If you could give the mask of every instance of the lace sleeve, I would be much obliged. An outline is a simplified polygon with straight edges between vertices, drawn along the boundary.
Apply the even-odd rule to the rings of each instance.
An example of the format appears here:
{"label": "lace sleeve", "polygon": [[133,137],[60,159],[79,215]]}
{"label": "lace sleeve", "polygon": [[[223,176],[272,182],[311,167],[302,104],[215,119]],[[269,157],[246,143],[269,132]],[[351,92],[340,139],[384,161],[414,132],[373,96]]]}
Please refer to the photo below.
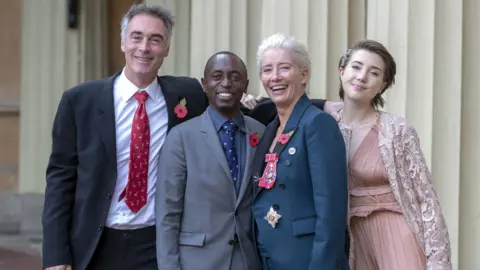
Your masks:
{"label": "lace sleeve", "polygon": [[444,218],[442,214],[440,204],[433,185],[431,181],[431,176],[423,154],[421,150],[419,138],[415,130],[411,125],[406,125],[403,136],[403,143],[406,175],[412,183],[413,191],[421,209],[421,216],[423,224],[423,234],[425,246],[425,251],[427,259],[427,270],[452,270],[451,259],[451,252],[448,232]]}

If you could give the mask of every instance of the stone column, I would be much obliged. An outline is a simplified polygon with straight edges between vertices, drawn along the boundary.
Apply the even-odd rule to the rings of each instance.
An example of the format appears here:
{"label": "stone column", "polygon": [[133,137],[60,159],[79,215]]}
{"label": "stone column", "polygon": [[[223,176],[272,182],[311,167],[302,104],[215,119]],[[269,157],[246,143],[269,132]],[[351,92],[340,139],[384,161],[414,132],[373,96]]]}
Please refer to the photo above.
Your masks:
{"label": "stone column", "polygon": [[238,54],[242,59],[246,60],[247,50],[247,0],[196,0],[191,2],[191,18],[190,41],[190,70],[189,75],[200,80],[203,75],[204,67],[207,60],[210,56],[219,51],[228,50]]}
{"label": "stone column", "polygon": [[79,37],[77,29],[68,29],[67,18],[67,1],[55,0],[40,1],[34,0],[24,0],[22,23],[20,119],[19,196],[16,204],[20,207],[20,230],[25,234],[36,236],[41,235],[41,214],[43,206],[43,196],[45,185],[45,171],[51,149],[51,131],[53,119],[56,112],[59,100],[64,91],[79,82]]}
{"label": "stone column", "polygon": [[[480,98],[480,92],[478,88],[478,81],[479,75],[477,66],[480,61],[480,36],[479,32],[480,18],[480,2],[475,0],[463,0],[463,23],[462,52],[463,56],[462,75],[461,123],[461,142],[460,203],[459,246],[459,269],[463,270],[480,269],[480,256],[477,254],[480,249],[480,216],[479,199],[480,183],[479,179],[480,171],[480,129],[479,120],[480,110],[479,106]],[[446,53],[443,57],[443,61],[449,61],[450,54]],[[446,125],[445,130],[451,131],[455,126]],[[457,93],[459,88],[451,88],[450,93]],[[453,37],[458,38],[458,34],[455,33]]]}
{"label": "stone column", "polygon": [[45,185],[45,171],[51,148],[51,126],[62,92],[78,82],[78,56],[79,46],[78,29],[69,30],[67,26],[67,1],[57,0],[38,1],[34,0],[25,0],[22,17],[23,27],[22,31],[21,64],[21,80],[20,129],[19,192],[24,193],[43,193]]}
{"label": "stone column", "polygon": [[462,1],[449,0],[421,1],[369,0],[368,4],[367,37],[381,41],[395,57],[397,64],[396,86],[386,92],[387,100],[386,110],[405,116],[418,132],[421,140],[421,145],[432,173],[433,179],[449,229],[452,251],[454,269],[458,269],[458,240],[460,193],[460,159],[461,141],[462,55]]}
{"label": "stone column", "polygon": [[191,44],[190,42],[191,0],[147,0],[144,2],[151,4],[162,4],[171,10],[175,18],[175,22],[169,54],[162,66],[160,70],[160,74],[176,75],[181,76],[186,76],[190,75],[190,48]]}
{"label": "stone column", "polygon": [[[462,130],[462,79],[463,45],[463,1],[453,0],[436,0],[434,8],[435,17],[434,22],[433,64],[432,111],[432,150],[431,154],[432,172],[438,195],[442,204],[442,209],[446,219],[450,235],[452,250],[453,269],[459,269],[459,218],[464,212],[460,210],[460,202],[464,197],[460,195],[460,187],[464,179],[461,178],[461,161],[460,156],[462,144],[461,137],[468,131]],[[411,120],[419,115],[423,113],[419,110],[410,115]],[[421,86],[409,91],[421,92]],[[420,41],[423,35],[419,33],[417,37]],[[416,102],[417,106],[422,106],[420,102]]]}
{"label": "stone column", "polygon": [[[108,74],[108,61],[107,44],[108,46],[107,23],[107,0],[84,0],[80,2],[80,8],[81,12],[80,17],[80,25],[79,29],[80,35],[80,72],[79,77],[80,81],[97,80],[112,74]],[[120,42],[118,37],[116,41]]]}

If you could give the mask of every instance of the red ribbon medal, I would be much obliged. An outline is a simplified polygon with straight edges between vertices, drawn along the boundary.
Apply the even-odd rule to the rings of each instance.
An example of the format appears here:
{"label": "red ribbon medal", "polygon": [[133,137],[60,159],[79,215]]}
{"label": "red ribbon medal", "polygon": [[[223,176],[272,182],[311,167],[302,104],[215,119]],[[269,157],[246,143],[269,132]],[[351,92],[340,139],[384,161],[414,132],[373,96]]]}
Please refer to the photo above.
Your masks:
{"label": "red ribbon medal", "polygon": [[278,159],[278,154],[274,153],[270,154],[268,152],[265,156],[265,162],[267,162],[264,172],[261,178],[260,178],[258,186],[267,189],[271,189],[273,186],[275,182],[277,173],[276,171],[276,167]]}

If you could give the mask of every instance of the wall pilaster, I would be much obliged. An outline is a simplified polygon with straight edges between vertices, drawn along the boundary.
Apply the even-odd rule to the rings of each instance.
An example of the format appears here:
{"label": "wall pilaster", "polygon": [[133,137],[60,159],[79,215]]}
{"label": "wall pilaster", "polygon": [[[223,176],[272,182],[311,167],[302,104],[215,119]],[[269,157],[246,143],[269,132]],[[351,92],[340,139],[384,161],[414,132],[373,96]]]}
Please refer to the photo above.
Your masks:
{"label": "wall pilaster", "polygon": [[[462,53],[463,57],[462,70],[461,128],[461,149],[460,154],[461,158],[460,169],[460,205],[459,236],[458,269],[480,269],[480,256],[477,255],[480,248],[480,216],[479,199],[480,183],[479,179],[480,171],[480,127],[479,123],[480,107],[478,106],[480,101],[480,92],[478,88],[478,71],[476,67],[480,61],[480,36],[479,32],[480,18],[480,2],[475,0],[463,0],[463,20]],[[441,57],[446,62],[450,54],[447,53]],[[459,90],[454,88],[449,90],[454,93]],[[454,127],[447,126],[449,130]],[[449,165],[443,164],[448,168]]]}
{"label": "wall pilaster", "polygon": [[24,0],[22,19],[21,75],[20,134],[19,189],[20,193],[43,193],[45,185],[45,171],[51,147],[51,126],[62,92],[78,82],[79,57],[78,59],[79,42],[78,31],[67,29],[67,1],[55,0],[38,1],[34,0]]}
{"label": "wall pilaster", "polygon": [[191,0],[147,0],[144,2],[151,4],[162,4],[171,10],[175,18],[175,22],[172,40],[168,57],[164,61],[159,73],[161,74],[185,76],[188,76],[190,72],[190,49],[191,45],[190,38],[191,4]]}
{"label": "wall pilaster", "polygon": [[426,157],[449,230],[452,249],[453,268],[458,270],[459,231],[460,201],[460,184],[467,180],[461,177],[461,165],[462,129],[460,120],[462,116],[462,61],[464,61],[462,31],[462,1],[447,0],[429,1],[420,1],[368,0],[367,37],[382,42],[395,57],[397,65],[396,85],[386,92],[387,101],[386,110],[404,116],[415,128],[420,136],[422,149]]}
{"label": "wall pilaster", "polygon": [[210,56],[219,51],[228,50],[237,54],[244,60],[247,53],[247,46],[246,41],[248,40],[247,31],[247,0],[201,0],[199,1],[192,1],[191,5],[190,54],[190,76],[200,79],[203,75],[204,67],[206,62]]}

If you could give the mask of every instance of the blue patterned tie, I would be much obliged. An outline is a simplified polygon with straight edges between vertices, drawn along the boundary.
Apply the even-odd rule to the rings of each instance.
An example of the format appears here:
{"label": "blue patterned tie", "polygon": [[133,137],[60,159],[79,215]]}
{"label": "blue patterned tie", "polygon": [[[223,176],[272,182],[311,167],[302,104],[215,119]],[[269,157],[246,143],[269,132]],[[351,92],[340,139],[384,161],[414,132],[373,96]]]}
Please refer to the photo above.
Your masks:
{"label": "blue patterned tie", "polygon": [[222,144],[230,170],[232,175],[232,179],[236,182],[238,175],[238,163],[236,147],[235,140],[235,134],[238,127],[233,121],[227,121],[222,125],[222,129],[225,131],[222,136]]}

